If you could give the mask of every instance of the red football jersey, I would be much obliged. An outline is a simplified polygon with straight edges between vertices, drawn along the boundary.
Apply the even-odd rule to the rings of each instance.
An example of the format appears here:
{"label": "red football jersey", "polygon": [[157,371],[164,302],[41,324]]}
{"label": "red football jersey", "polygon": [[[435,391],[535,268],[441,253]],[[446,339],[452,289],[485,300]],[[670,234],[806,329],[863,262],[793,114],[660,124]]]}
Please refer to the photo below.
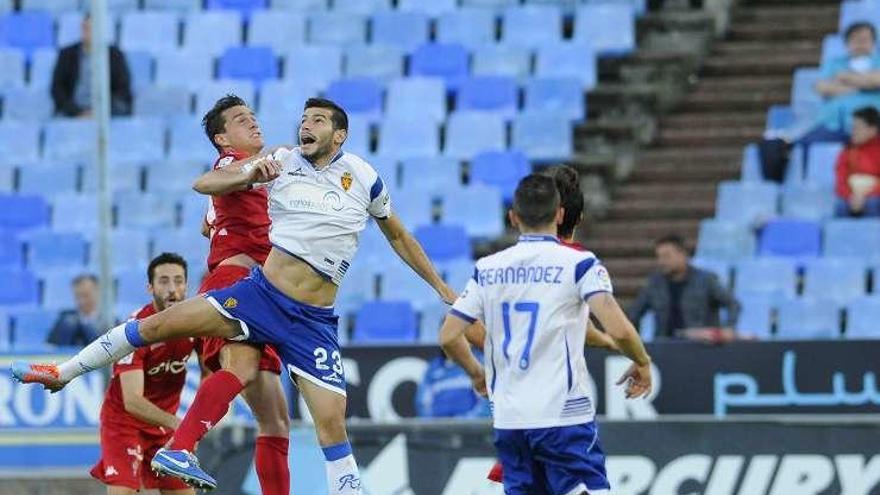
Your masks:
{"label": "red football jersey", "polygon": [[560,243],[565,246],[572,248],[579,251],[585,251],[587,250],[583,245],[576,241],[568,242],[561,240]]}
{"label": "red football jersey", "polygon": [[[179,407],[181,393],[186,379],[186,363],[195,346],[192,338],[183,338],[141,347],[114,364],[112,378],[105,397],[101,412],[101,422],[106,423],[121,423],[129,427],[136,428],[147,434],[164,435],[158,426],[143,422],[125,411],[119,374],[132,370],[144,370],[144,397],[158,407],[174,415]],[[142,319],[157,313],[151,302],[145,306],[134,316],[138,319]]]}
{"label": "red football jersey", "polygon": [[[212,208],[207,218],[211,229],[210,253],[208,259],[208,267],[211,271],[222,261],[238,254],[246,254],[262,265],[265,261],[271,248],[269,238],[270,219],[268,213],[268,194],[266,188],[258,187],[250,190],[234,192],[211,197]],[[243,153],[234,151],[222,154],[214,164],[214,170],[219,169],[235,161],[249,157]]]}

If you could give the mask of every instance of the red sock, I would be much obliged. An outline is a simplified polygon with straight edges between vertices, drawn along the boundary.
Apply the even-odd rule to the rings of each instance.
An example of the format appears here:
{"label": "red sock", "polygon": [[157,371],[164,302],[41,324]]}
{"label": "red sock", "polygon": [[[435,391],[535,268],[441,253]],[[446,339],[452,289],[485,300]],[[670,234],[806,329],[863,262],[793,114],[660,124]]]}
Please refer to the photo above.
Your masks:
{"label": "red sock", "polygon": [[199,387],[193,403],[175,433],[170,446],[174,450],[184,449],[192,452],[196,443],[218,422],[224,417],[232,400],[240,393],[243,388],[241,381],[231,372],[224,370],[220,370],[203,381]]}
{"label": "red sock", "polygon": [[502,483],[503,475],[503,471],[502,466],[500,462],[497,462],[492,468],[489,473],[487,477],[490,480],[498,483]]}
{"label": "red sock", "polygon": [[288,459],[289,441],[288,437],[259,436],[256,440],[255,465],[263,495],[290,495],[290,476]]}

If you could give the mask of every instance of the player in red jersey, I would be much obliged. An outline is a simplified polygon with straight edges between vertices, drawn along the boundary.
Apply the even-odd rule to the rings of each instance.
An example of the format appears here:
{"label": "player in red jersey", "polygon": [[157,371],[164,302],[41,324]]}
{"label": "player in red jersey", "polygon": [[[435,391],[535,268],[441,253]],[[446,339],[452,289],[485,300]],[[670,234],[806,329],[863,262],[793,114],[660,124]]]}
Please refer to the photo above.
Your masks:
{"label": "player in red jersey", "polygon": [[[256,472],[264,495],[289,495],[290,479],[288,459],[290,421],[285,397],[280,381],[281,361],[272,347],[230,341],[222,338],[201,338],[202,361],[213,373],[202,382],[192,405],[172,438],[170,448],[192,452],[197,442],[226,414],[229,402],[240,392],[249,405],[258,423],[255,457]],[[211,197],[211,207],[202,231],[211,238],[208,262],[209,271],[198,292],[225,288],[246,277],[252,267],[263,264],[271,248],[268,235],[270,226],[267,192],[263,187]],[[264,146],[263,137],[254,113],[241,98],[231,95],[219,99],[202,120],[208,138],[220,154],[214,165],[215,170],[258,154]]]}
{"label": "player in red jersey", "polygon": [[[100,428],[101,458],[89,473],[107,486],[108,495],[129,495],[144,489],[159,489],[163,495],[193,495],[194,491],[177,478],[158,478],[148,467],[150,459],[169,439],[179,423],[176,413],[186,375],[186,362],[194,348],[193,338],[184,338],[157,345],[140,348],[116,363],[113,368],[113,376],[101,409]],[[173,253],[163,253],[151,261],[148,268],[148,290],[153,300],[132,316],[137,319],[146,318],[186,298],[187,265],[183,258]]]}

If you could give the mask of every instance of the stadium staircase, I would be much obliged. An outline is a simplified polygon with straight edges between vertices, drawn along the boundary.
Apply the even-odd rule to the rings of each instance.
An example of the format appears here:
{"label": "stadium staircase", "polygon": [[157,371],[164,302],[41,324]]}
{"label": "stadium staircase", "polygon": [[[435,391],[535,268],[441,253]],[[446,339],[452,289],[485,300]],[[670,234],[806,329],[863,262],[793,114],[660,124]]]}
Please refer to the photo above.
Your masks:
{"label": "stadium staircase", "polygon": [[[580,234],[586,245],[605,261],[616,282],[616,292],[623,301],[632,300],[653,267],[653,239],[669,232],[677,232],[694,245],[700,219],[713,216],[717,182],[739,177],[743,145],[760,139],[764,130],[766,111],[772,105],[788,102],[793,69],[818,64],[823,36],[837,29],[838,1],[753,0],[734,6],[727,35],[710,43],[711,21],[703,13],[667,12],[646,17],[640,30],[644,49],[634,57],[604,65],[602,73],[631,74],[629,82],[604,84],[589,96],[592,110],[612,115],[580,130],[578,140],[584,148],[608,146],[608,136],[619,136],[622,142],[650,141],[635,153],[631,171],[618,167],[611,178],[612,201],[600,218],[592,218]],[[671,39],[694,41],[684,54],[662,49],[651,51],[644,38],[654,33],[657,46]],[[676,81],[675,73],[692,70],[687,87],[664,86],[664,80]],[[671,26],[676,30],[663,38],[662,33]],[[632,74],[640,74],[644,81],[632,81]],[[613,118],[614,107],[622,116]]]}

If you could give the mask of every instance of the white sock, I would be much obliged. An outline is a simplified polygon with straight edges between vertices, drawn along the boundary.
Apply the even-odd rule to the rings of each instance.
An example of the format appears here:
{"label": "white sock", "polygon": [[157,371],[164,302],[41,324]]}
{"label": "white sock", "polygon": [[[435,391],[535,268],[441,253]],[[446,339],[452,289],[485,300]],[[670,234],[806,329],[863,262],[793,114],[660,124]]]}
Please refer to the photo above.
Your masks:
{"label": "white sock", "polygon": [[361,480],[358,468],[349,443],[345,443],[323,448],[326,460],[326,464],[325,462],[328,488],[329,495],[361,495]]}
{"label": "white sock", "polygon": [[81,375],[99,368],[105,367],[115,362],[134,351],[136,347],[145,345],[138,331],[138,323],[135,319],[113,328],[85,347],[74,357],[59,365],[60,380],[65,383]]}

